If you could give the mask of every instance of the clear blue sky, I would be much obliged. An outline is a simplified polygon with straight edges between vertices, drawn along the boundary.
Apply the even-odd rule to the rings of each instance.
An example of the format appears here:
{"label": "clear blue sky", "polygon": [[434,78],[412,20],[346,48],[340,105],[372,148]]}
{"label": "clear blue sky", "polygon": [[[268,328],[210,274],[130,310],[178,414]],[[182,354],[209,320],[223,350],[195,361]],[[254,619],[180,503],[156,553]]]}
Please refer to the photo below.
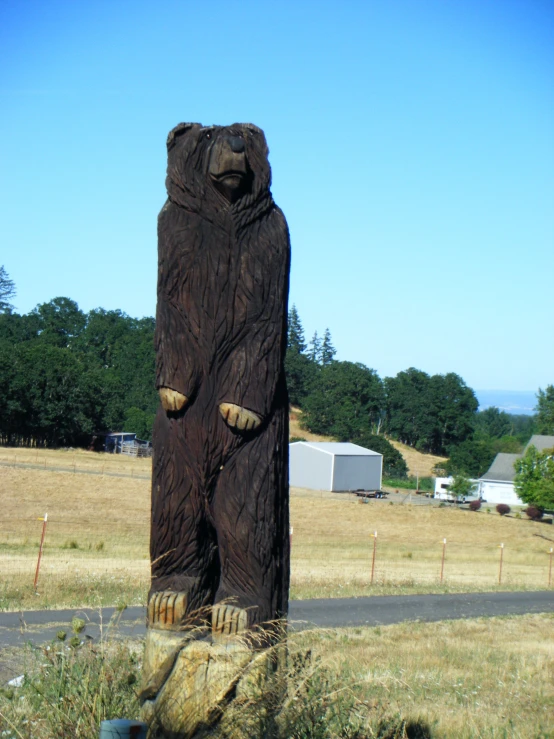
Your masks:
{"label": "clear blue sky", "polygon": [[392,0],[349,2],[187,2],[3,0],[0,7],[0,203],[0,260],[17,285],[16,309],[22,313],[59,295],[74,298],[83,310],[120,308],[132,316],[154,315],[155,303],[157,214],[165,199],[165,137],[180,120],[207,124],[251,121],[264,128],[270,146],[274,197],[288,218],[292,243],[291,303],[296,303],[308,337],[329,327],[340,359],[362,361],[385,377],[413,365],[430,373],[456,371],[474,388],[534,390],[554,381],[554,3],[550,0]]}

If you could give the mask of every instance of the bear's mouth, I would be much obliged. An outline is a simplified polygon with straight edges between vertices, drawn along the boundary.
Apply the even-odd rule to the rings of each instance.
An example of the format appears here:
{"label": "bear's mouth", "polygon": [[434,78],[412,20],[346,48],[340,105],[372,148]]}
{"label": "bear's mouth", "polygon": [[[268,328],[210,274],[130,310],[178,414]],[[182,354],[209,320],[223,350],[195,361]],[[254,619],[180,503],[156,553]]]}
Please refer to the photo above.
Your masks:
{"label": "bear's mouth", "polygon": [[214,174],[216,173],[211,173],[211,177],[218,182],[224,181],[228,179],[233,179],[237,178],[241,181],[246,175],[246,170],[229,170],[224,172]]}

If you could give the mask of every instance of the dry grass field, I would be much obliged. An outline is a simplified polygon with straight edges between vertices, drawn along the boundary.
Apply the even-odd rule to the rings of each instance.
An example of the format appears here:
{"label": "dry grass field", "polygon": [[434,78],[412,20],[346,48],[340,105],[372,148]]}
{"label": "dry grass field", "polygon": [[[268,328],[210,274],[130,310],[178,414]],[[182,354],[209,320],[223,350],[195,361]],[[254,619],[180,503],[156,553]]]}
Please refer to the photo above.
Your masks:
{"label": "dry grass field", "polygon": [[289,435],[291,438],[298,437],[305,439],[307,441],[334,441],[333,438],[312,433],[302,428],[300,422],[302,411],[298,408],[292,408],[289,418]]}
{"label": "dry grass field", "polygon": [[[287,699],[282,706],[280,736],[356,739],[363,737],[437,739],[549,739],[553,737],[554,681],[554,614],[543,614],[512,617],[401,624],[373,628],[321,629],[288,635]],[[25,739],[53,739],[61,735],[60,721],[63,717],[64,736],[86,737],[98,735],[98,721],[114,714],[138,719],[139,707],[131,681],[120,676],[136,675],[140,668],[143,640],[119,640],[112,629],[107,641],[96,651],[89,644],[62,652],[59,643],[50,652],[28,649],[17,653],[18,669],[31,679],[10,692],[0,689],[0,735]],[[237,738],[264,736],[264,716],[272,703],[272,689],[262,692],[257,700],[240,703],[229,718],[234,730],[230,735]],[[65,655],[63,661],[56,662],[56,653]]]}
{"label": "dry grass field", "polygon": [[409,623],[373,628],[318,630],[298,637],[297,647],[309,646],[320,670],[326,668],[340,675],[340,689],[354,692],[358,700],[379,710],[426,722],[431,728],[433,737],[464,739],[546,739],[554,737],[554,614],[515,617],[479,619],[433,623]]}
{"label": "dry grass field", "polygon": [[[409,623],[383,627],[308,631],[293,636],[290,649],[312,654],[302,679],[312,705],[349,696],[361,714],[422,720],[431,726],[433,736],[466,739],[546,739],[554,737],[551,718],[554,707],[554,617],[548,614],[518,617],[432,623]],[[0,450],[0,463],[9,455],[34,468],[0,466],[0,610],[90,605],[144,603],[148,585],[149,461],[80,452],[43,452],[35,453]],[[549,548],[554,545],[553,527],[519,518],[447,507],[408,505],[378,499],[362,505],[355,496],[292,489],[291,493],[292,549],[292,597],[299,598],[400,593],[496,590],[498,582],[500,543],[505,543],[502,588],[541,589],[547,586]],[[42,523],[39,519],[47,511],[49,518],[38,592],[32,589]],[[374,584],[370,584],[374,530],[378,532]],[[27,704],[14,702],[4,709],[26,717]],[[439,582],[443,538],[447,538],[444,582]]]}
{"label": "dry grass field", "polygon": [[433,470],[436,464],[446,461],[446,458],[430,454],[424,454],[406,445],[389,438],[390,443],[401,453],[408,467],[408,472],[410,476],[428,477],[437,475]]}
{"label": "dry grass field", "polygon": [[[382,499],[361,505],[353,495],[291,490],[291,520],[293,528],[291,596],[295,598],[328,597],[377,594],[485,590],[498,588],[500,544],[505,543],[501,588],[538,589],[547,586],[549,548],[554,542],[554,530],[545,524],[484,512],[474,513],[458,508],[394,504]],[[45,453],[46,468],[0,467],[0,609],[144,602],[148,582],[149,500],[149,461],[70,451]],[[37,596],[32,589],[42,525],[40,518],[46,511],[49,516]],[[83,466],[104,468],[105,475],[52,471],[55,466],[68,468],[73,459],[77,470]],[[370,583],[374,531],[378,531],[374,580]],[[447,541],[443,583],[439,582],[444,537]],[[111,476],[120,471],[125,477]]]}

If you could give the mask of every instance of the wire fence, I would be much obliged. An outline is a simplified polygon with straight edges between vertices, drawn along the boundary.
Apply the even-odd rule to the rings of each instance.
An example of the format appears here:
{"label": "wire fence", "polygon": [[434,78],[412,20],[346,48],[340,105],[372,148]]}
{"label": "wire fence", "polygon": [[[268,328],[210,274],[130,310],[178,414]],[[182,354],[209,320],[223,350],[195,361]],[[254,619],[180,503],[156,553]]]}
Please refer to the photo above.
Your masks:
{"label": "wire fence", "polygon": [[151,459],[142,456],[112,455],[104,455],[104,460],[97,460],[83,459],[76,455],[74,458],[48,455],[38,451],[34,453],[0,454],[0,467],[5,467],[17,469],[42,470],[53,472],[67,472],[75,474],[81,474],[112,477],[127,477],[141,479],[151,479]]}
{"label": "wire fence", "polygon": [[[498,585],[542,588],[552,587],[554,540],[544,534],[509,542],[468,542],[455,537],[432,538],[396,536],[389,532],[355,530],[326,535],[312,532],[304,525],[291,531],[292,558],[292,581],[303,588],[315,583],[323,587],[333,584],[338,589],[359,586],[368,587],[394,583],[402,585],[456,584],[460,586],[493,587]],[[149,517],[134,510],[117,510],[117,521],[105,514],[102,518],[91,515],[87,518],[49,518],[45,523],[42,516],[0,519],[0,570],[2,578],[33,585],[40,553],[40,581],[89,579],[98,584],[103,580],[122,578],[146,583],[149,576]],[[44,531],[44,547],[40,546]]]}

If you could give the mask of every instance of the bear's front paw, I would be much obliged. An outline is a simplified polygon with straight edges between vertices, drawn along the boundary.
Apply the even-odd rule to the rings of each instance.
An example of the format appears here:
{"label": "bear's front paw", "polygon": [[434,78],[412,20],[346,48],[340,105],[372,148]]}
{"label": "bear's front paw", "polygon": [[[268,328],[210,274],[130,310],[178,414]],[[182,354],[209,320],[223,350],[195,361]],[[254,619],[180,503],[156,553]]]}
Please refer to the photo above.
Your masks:
{"label": "bear's front paw", "polygon": [[221,403],[219,407],[220,412],[227,425],[233,428],[243,431],[256,429],[260,425],[262,420],[260,416],[252,411],[231,403]]}
{"label": "bear's front paw", "polygon": [[159,392],[162,406],[166,412],[179,412],[188,402],[188,397],[175,390],[165,387],[160,387]]}

